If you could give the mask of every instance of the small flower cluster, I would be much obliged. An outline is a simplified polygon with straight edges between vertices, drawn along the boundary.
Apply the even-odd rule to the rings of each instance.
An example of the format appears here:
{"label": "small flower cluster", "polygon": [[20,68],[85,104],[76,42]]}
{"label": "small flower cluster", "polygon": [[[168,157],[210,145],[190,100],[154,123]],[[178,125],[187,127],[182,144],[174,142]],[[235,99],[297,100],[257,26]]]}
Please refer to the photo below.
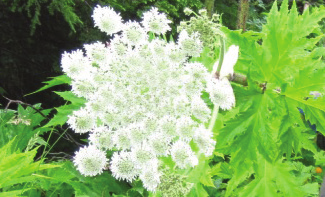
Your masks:
{"label": "small flower cluster", "polygon": [[[170,156],[178,168],[193,167],[198,164],[197,154],[203,153],[207,156],[211,156],[216,143],[212,138],[212,132],[205,128],[204,124],[210,119],[211,111],[200,97],[202,91],[208,91],[211,95],[211,100],[219,105],[228,100],[228,96],[220,96],[224,93],[222,84],[215,84],[211,76],[202,64],[188,61],[189,56],[199,56],[202,44],[197,33],[189,34],[185,32],[181,33],[177,43],[167,41],[156,38],[149,42],[147,36],[149,31],[158,34],[163,34],[170,29],[166,15],[159,13],[155,7],[144,14],[142,24],[131,21],[124,23],[119,15],[110,8],[98,6],[94,11],[95,25],[108,34],[114,36],[107,46],[99,42],[93,44],[85,45],[85,53],[81,50],[77,50],[70,53],[64,53],[62,57],[62,69],[72,80],[72,92],[79,97],[84,97],[87,101],[84,107],[69,116],[68,123],[76,133],[83,133],[90,132],[89,140],[90,145],[79,150],[74,158],[74,163],[82,174],[86,176],[93,176],[102,173],[103,169],[109,167],[114,177],[120,180],[132,181],[139,177],[142,181],[145,188],[150,191],[155,191],[160,183],[162,174],[159,170],[159,158]],[[114,150],[112,158],[108,160],[104,152],[108,150]],[[194,152],[189,143],[194,141],[199,151]]]}
{"label": "small flower cluster", "polygon": [[213,14],[212,18],[210,20],[207,15],[207,11],[204,9],[199,10],[199,15],[198,15],[190,9],[185,7],[184,12],[184,13],[189,16],[193,14],[195,15],[190,18],[190,21],[183,21],[179,24],[181,25],[177,27],[177,32],[181,32],[184,30],[191,34],[195,32],[199,32],[202,42],[203,42],[203,46],[208,48],[212,51],[207,55],[213,56],[215,54],[214,51],[217,46],[218,48],[219,38],[220,36],[224,36],[220,29],[220,16],[217,14]]}

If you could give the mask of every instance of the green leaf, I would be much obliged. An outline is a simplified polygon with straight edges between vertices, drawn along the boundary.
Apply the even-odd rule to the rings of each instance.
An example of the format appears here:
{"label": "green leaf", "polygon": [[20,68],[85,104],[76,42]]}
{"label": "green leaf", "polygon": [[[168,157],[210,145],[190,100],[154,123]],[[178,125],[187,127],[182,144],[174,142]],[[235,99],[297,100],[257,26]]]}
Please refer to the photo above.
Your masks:
{"label": "green leaf", "polygon": [[53,79],[45,82],[42,82],[46,84],[46,85],[39,89],[33,92],[26,95],[24,96],[26,96],[37,93],[41,91],[45,90],[58,85],[67,84],[71,84],[71,79],[66,75],[62,75],[55,77],[50,77]]}
{"label": "green leaf", "polygon": [[86,101],[86,99],[81,97],[78,97],[70,91],[60,92],[56,92],[55,90],[56,95],[57,94],[67,101],[69,101],[73,104],[84,104]]}
{"label": "green leaf", "polygon": [[244,187],[242,191],[240,191],[239,195],[244,197],[248,196],[255,197],[263,196],[268,197],[279,196],[290,196],[294,197],[299,196],[305,196],[306,194],[301,188],[299,183],[296,179],[294,175],[289,172],[294,169],[286,164],[279,161],[275,163],[270,163],[262,157],[258,157],[258,170],[255,176],[255,179],[251,181],[248,185]]}

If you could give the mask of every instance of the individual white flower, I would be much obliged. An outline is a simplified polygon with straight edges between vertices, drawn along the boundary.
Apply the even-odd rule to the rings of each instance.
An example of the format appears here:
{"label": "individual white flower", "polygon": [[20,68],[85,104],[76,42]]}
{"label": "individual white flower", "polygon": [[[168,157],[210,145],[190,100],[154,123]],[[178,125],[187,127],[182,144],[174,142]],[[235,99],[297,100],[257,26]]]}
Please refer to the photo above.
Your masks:
{"label": "individual white flower", "polygon": [[226,110],[230,110],[235,104],[235,98],[233,90],[227,78],[220,79],[212,78],[208,81],[207,86],[207,92],[210,94],[210,98],[212,102],[216,105],[219,105],[221,109]]}
{"label": "individual white flower", "polygon": [[182,169],[184,169],[188,167],[189,166],[193,167],[198,164],[198,160],[188,143],[187,143],[183,141],[179,140],[173,144],[170,151],[172,159],[175,162],[176,166]]}
{"label": "individual white flower", "polygon": [[120,121],[121,115],[118,114],[118,110],[116,109],[111,109],[107,110],[108,106],[104,106],[106,107],[106,111],[104,113],[100,114],[99,113],[100,118],[103,123],[103,124],[108,125],[113,128],[118,128],[121,126],[119,125]]}
{"label": "individual white flower", "polygon": [[191,105],[191,109],[193,116],[203,122],[207,122],[211,117],[211,110],[201,98],[200,96],[195,96],[197,97],[193,97]]}
{"label": "individual white flower", "polygon": [[104,99],[100,98],[101,99],[97,99],[87,102],[86,105],[85,109],[94,113],[92,114],[96,114],[96,116],[101,117],[102,117],[105,112],[105,107],[103,107],[106,103]]}
{"label": "individual white flower", "polygon": [[90,143],[96,147],[100,149],[106,150],[111,149],[115,146],[114,145],[112,138],[114,133],[109,127],[105,126],[101,126],[94,129],[92,133],[90,134],[89,139]]}
{"label": "individual white flower", "polygon": [[70,53],[65,52],[62,56],[61,61],[61,66],[63,70],[67,75],[68,76],[73,79],[84,79],[88,77],[88,73],[92,71],[94,69],[91,65],[91,63],[88,58],[84,56],[83,52],[80,50],[75,50],[77,51],[73,51]]}
{"label": "individual white flower", "polygon": [[75,111],[74,111],[72,115],[68,116],[68,118],[69,118],[67,122],[70,126],[76,133],[81,133],[79,134],[85,133],[89,131],[94,128],[95,124],[95,122],[92,114],[83,108],[79,109],[81,110]]}
{"label": "individual white flower", "polygon": [[158,59],[153,61],[157,62],[155,61],[159,60],[158,61],[161,59],[162,59],[166,56],[165,51],[166,43],[167,45],[166,41],[165,41],[161,39],[157,38],[151,41],[149,46],[156,56],[154,57]]}
{"label": "individual white flower", "polygon": [[171,30],[170,26],[167,24],[171,23],[171,21],[167,19],[166,15],[163,13],[159,13],[157,8],[153,8],[147,12],[146,11],[143,15],[143,19],[142,23],[146,31],[150,31],[156,34],[164,34],[168,31]]}
{"label": "individual white flower", "polygon": [[185,116],[183,116],[177,119],[177,121],[176,130],[179,136],[180,136],[182,140],[187,141],[187,142],[191,140],[194,135],[195,129],[197,125],[197,123],[192,120],[191,117]]}
{"label": "individual white flower", "polygon": [[148,143],[152,150],[155,155],[160,156],[165,156],[169,155],[170,144],[171,138],[161,133],[154,133],[148,137]]}
{"label": "individual white flower", "polygon": [[110,56],[109,54],[109,50],[106,48],[104,44],[100,42],[95,42],[97,43],[89,44],[85,44],[84,47],[86,51],[87,57],[90,58],[91,61],[96,62],[103,62],[107,61]]}
{"label": "individual white flower", "polygon": [[170,137],[172,138],[177,135],[176,128],[177,121],[175,117],[167,115],[163,117],[162,117],[159,122],[159,128],[162,134],[166,136],[166,137]]}
{"label": "individual white flower", "polygon": [[127,53],[128,49],[128,46],[126,42],[118,35],[114,35],[114,37],[111,41],[110,43],[110,47],[112,51],[113,54],[117,54],[117,55],[121,56]]}
{"label": "individual white flower", "polygon": [[146,117],[144,121],[145,128],[150,131],[152,131],[152,132],[157,130],[158,124],[159,121],[157,120],[159,120],[155,113],[150,112],[146,114]]}
{"label": "individual white flower", "polygon": [[147,32],[142,28],[138,22],[132,22],[130,21],[126,23],[123,30],[122,37],[125,41],[125,42],[130,44],[133,45],[140,45],[145,44],[148,36],[147,37]]}
{"label": "individual white flower", "polygon": [[178,44],[179,44],[186,55],[195,57],[199,57],[203,49],[203,46],[201,40],[200,42],[199,34],[198,32],[194,32],[190,36],[186,30],[182,30],[179,35],[178,40]]}
{"label": "individual white flower", "polygon": [[175,98],[173,104],[175,105],[173,105],[175,112],[175,114],[180,115],[189,115],[190,113],[190,101],[186,95],[183,94]]}
{"label": "individual white flower", "polygon": [[168,56],[169,60],[172,64],[178,65],[186,61],[186,54],[180,49],[179,45],[177,45],[173,42],[171,42],[166,45],[166,52]]}
{"label": "individual white flower", "polygon": [[196,129],[195,133],[194,138],[193,137],[195,143],[196,143],[199,148],[200,152],[204,153],[206,157],[207,156],[211,156],[212,155],[215,148],[216,143],[217,142],[212,139],[213,134],[210,130],[206,129],[203,125],[201,125]]}
{"label": "individual white flower", "polygon": [[128,131],[130,139],[132,146],[137,146],[141,144],[146,138],[148,134],[149,131],[144,127],[144,124],[140,123],[135,123],[131,124],[126,128]]}
{"label": "individual white flower", "polygon": [[[96,93],[96,88],[97,88],[95,84],[92,80],[88,78],[88,80],[82,80],[72,81],[71,85],[72,87],[71,91],[76,95],[79,97],[83,97],[87,99],[91,99],[94,95],[95,91]],[[88,75],[89,77],[89,72]]]}
{"label": "individual white flower", "polygon": [[[234,71],[234,67],[238,59],[239,47],[240,46],[232,45],[231,45],[228,50],[224,56],[224,57],[219,75],[220,80],[221,79],[228,76],[229,75],[233,75]],[[219,61],[217,61],[214,65],[213,70],[213,72],[214,74],[217,70],[217,66],[218,68]]]}
{"label": "individual white flower", "polygon": [[137,168],[136,164],[133,159],[130,152],[126,152],[122,151],[123,152],[114,152],[112,159],[110,163],[110,168],[114,177],[119,180],[125,180],[129,182],[132,182],[138,175],[140,170]]}
{"label": "individual white flower", "polygon": [[155,192],[160,182],[160,180],[161,172],[159,172],[156,166],[147,166],[147,167],[143,169],[143,170],[139,176],[143,183],[143,185],[148,191]]}
{"label": "individual white flower", "polygon": [[114,143],[118,149],[120,149],[125,150],[130,148],[131,144],[131,143],[128,131],[122,128],[122,129],[117,130],[114,134],[112,138]]}
{"label": "individual white flower", "polygon": [[98,149],[94,146],[87,146],[89,147],[84,147],[79,150],[74,157],[73,162],[74,164],[77,168],[80,173],[85,176],[94,176],[102,173],[107,163],[106,153]]}
{"label": "individual white flower", "polygon": [[113,34],[118,32],[122,30],[123,26],[122,20],[121,16],[117,13],[110,7],[102,7],[98,5],[94,10],[94,12],[92,16],[95,24],[95,28],[97,26],[101,31],[105,32],[109,35],[113,35]]}
{"label": "individual white flower", "polygon": [[152,151],[150,147],[146,145],[143,145],[138,147],[132,148],[131,152],[131,156],[132,156],[134,161],[137,165],[138,168],[142,169],[146,168],[149,163],[158,163],[158,161],[155,155]]}
{"label": "individual white flower", "polygon": [[184,10],[185,15],[189,16],[189,15],[193,13],[193,12],[190,8],[186,7]]}
{"label": "individual white flower", "polygon": [[196,62],[190,62],[185,64],[184,70],[193,77],[196,82],[206,83],[207,78],[210,77],[207,73],[208,73],[207,69],[203,64]]}

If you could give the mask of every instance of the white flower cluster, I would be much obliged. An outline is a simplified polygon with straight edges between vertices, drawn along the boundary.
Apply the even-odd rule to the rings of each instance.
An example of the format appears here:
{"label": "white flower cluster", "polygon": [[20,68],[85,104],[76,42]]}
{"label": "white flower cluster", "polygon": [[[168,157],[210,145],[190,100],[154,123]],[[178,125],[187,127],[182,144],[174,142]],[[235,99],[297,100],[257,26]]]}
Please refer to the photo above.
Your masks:
{"label": "white flower cluster", "polygon": [[[194,167],[198,162],[197,154],[203,153],[207,156],[211,156],[216,143],[212,138],[212,133],[203,125],[210,119],[211,111],[200,97],[202,91],[208,91],[214,94],[219,94],[223,87],[208,87],[207,84],[213,83],[212,77],[201,63],[188,62],[188,56],[198,56],[202,47],[198,35],[190,35],[183,33],[178,43],[155,39],[149,42],[147,36],[148,31],[163,34],[169,29],[168,22],[165,15],[158,12],[155,8],[144,14],[142,23],[132,22],[123,23],[118,14],[108,7],[96,7],[93,17],[97,26],[103,31],[114,36],[107,46],[99,42],[85,46],[85,55],[82,50],[77,50],[70,53],[64,53],[62,57],[62,69],[72,80],[72,92],[78,96],[86,98],[87,102],[85,106],[68,117],[68,124],[77,133],[83,133],[90,132],[90,145],[81,149],[76,154],[74,162],[80,172],[86,176],[93,176],[101,173],[108,165],[114,177],[120,180],[132,181],[139,177],[148,191],[155,191],[160,182],[159,161],[161,157],[171,156],[177,167],[181,168]],[[218,96],[212,101],[218,103],[227,102],[228,96]],[[117,150],[113,155],[109,163],[105,155],[105,150]],[[189,143],[194,141],[199,151],[194,153]],[[122,31],[120,35],[113,34]],[[227,99],[222,101],[217,99]]]}

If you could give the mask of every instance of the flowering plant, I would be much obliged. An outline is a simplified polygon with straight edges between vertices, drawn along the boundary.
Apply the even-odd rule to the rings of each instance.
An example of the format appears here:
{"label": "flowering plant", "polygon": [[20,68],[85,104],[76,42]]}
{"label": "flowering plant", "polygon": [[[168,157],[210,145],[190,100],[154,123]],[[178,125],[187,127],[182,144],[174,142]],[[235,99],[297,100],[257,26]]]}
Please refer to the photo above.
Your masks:
{"label": "flowering plant", "polygon": [[[94,176],[100,174],[108,167],[115,178],[131,182],[139,177],[148,191],[156,191],[161,181],[164,166],[161,158],[170,157],[174,163],[176,168],[182,169],[197,166],[200,153],[206,156],[212,155],[216,142],[213,138],[212,128],[216,117],[210,122],[210,127],[207,127],[211,118],[211,110],[201,97],[203,91],[208,92],[217,112],[219,107],[223,109],[231,109],[235,103],[234,95],[228,79],[224,76],[231,73],[232,68],[222,72],[222,76],[218,79],[206,69],[204,65],[198,62],[190,62],[188,57],[199,57],[202,50],[202,43],[197,32],[190,34],[185,30],[181,30],[177,43],[158,38],[170,30],[168,17],[154,8],[144,14],[142,23],[131,21],[123,22],[119,14],[110,8],[97,6],[94,11],[93,18],[97,27],[113,37],[107,46],[100,42],[84,45],[85,53],[81,50],[72,51],[71,53],[65,52],[62,57],[62,69],[72,80],[72,91],[75,95],[86,99],[85,106],[71,114],[67,122],[76,133],[85,133],[90,132],[89,141],[89,146],[81,148],[74,157],[74,163],[80,173],[86,176]],[[114,151],[113,155],[109,160],[106,156],[107,149]],[[149,42],[148,32],[153,37]]]}

